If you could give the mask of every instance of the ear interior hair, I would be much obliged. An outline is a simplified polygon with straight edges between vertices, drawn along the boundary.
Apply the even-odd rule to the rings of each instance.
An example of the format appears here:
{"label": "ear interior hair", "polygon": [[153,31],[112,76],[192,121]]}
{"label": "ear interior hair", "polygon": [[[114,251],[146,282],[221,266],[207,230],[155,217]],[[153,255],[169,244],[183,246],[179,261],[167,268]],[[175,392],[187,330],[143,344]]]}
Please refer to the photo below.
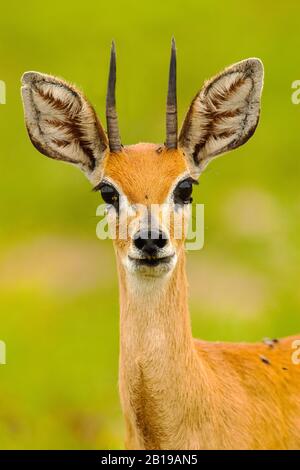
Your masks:
{"label": "ear interior hair", "polygon": [[51,158],[60,160],[77,165],[89,176],[101,162],[108,146],[106,135],[99,121],[93,108],[81,92],[75,87],[62,80],[55,77],[35,72],[28,72],[23,75],[22,82],[22,92],[26,125],[30,139],[35,147],[43,154]]}
{"label": "ear interior hair", "polygon": [[247,59],[228,68],[205,84],[193,100],[185,119],[180,133],[179,144],[188,156],[191,165],[194,165],[200,172],[206,166],[209,161],[217,156],[243,145],[253,134],[258,123],[260,111],[260,101],[263,82],[263,65],[259,59]]}

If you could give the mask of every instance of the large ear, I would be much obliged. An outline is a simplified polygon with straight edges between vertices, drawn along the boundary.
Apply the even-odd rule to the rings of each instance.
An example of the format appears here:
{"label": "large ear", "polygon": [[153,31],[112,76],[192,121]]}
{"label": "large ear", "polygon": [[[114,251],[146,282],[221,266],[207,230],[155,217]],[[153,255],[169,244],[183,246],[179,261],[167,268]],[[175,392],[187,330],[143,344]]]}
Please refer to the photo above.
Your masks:
{"label": "large ear", "polygon": [[107,137],[92,107],[81,93],[73,86],[58,78],[35,72],[26,72],[22,78],[22,92],[26,125],[32,144],[43,154],[52,158],[75,164],[83,170],[89,178],[101,163],[105,152],[108,147]]}
{"label": "large ear", "polygon": [[200,173],[211,159],[230,150],[234,149],[245,143],[253,134],[258,123],[260,110],[260,101],[263,82],[263,65],[259,59],[253,58],[238,63],[226,69],[221,73],[205,83],[203,87],[193,100],[183,124],[179,139],[179,145],[187,155],[195,173]]}

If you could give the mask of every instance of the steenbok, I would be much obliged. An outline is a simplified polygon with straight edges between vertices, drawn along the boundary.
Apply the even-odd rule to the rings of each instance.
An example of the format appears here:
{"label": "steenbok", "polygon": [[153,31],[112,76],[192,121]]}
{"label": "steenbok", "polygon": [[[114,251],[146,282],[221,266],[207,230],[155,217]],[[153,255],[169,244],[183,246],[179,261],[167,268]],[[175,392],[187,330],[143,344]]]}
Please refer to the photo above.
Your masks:
{"label": "steenbok", "polygon": [[109,222],[118,224],[124,210],[129,212],[130,233],[124,239],[117,236],[114,241],[120,286],[120,395],[126,423],[126,448],[131,449],[283,449],[300,448],[300,367],[291,362],[293,338],[251,344],[213,343],[193,339],[190,324],[184,248],[185,230],[179,238],[174,236],[175,222],[171,216],[170,224],[163,224],[162,207],[168,206],[171,215],[181,215],[184,222],[189,218],[192,189],[202,171],[212,159],[245,143],[253,134],[258,123],[263,82],[263,66],[259,59],[251,58],[232,65],[206,83],[193,99],[178,137],[177,127],[176,68],[175,41],[172,44],[166,117],[166,140],[164,145],[144,143],[127,146],[121,145],[115,102],[116,58],[114,45],[112,46],[106,108],[107,134],[100,123],[93,108],[78,89],[58,78],[35,72],[26,72],[21,81],[27,129],[33,145],[46,156],[74,164],[82,170],[106,202]]}

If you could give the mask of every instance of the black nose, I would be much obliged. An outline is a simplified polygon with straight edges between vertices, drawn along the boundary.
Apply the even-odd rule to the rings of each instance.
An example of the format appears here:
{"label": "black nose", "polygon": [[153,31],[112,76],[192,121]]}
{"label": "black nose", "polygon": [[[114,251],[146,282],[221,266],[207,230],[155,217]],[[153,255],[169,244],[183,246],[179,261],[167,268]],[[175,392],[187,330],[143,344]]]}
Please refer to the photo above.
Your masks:
{"label": "black nose", "polygon": [[164,247],[168,243],[165,234],[161,231],[154,231],[156,230],[149,231],[145,231],[141,231],[136,234],[133,241],[136,248],[142,251],[146,254],[152,256],[160,249]]}

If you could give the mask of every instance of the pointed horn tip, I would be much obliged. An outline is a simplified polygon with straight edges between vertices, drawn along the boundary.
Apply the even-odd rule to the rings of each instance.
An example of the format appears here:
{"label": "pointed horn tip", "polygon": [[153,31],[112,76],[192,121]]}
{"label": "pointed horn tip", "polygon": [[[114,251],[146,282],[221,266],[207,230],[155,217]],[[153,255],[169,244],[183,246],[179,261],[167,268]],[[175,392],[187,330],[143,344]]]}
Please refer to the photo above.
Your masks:
{"label": "pointed horn tip", "polygon": [[116,50],[115,42],[116,41],[112,40],[111,45],[111,52],[115,54]]}
{"label": "pointed horn tip", "polygon": [[176,43],[175,38],[173,35],[171,41],[172,50],[175,50],[176,48]]}

